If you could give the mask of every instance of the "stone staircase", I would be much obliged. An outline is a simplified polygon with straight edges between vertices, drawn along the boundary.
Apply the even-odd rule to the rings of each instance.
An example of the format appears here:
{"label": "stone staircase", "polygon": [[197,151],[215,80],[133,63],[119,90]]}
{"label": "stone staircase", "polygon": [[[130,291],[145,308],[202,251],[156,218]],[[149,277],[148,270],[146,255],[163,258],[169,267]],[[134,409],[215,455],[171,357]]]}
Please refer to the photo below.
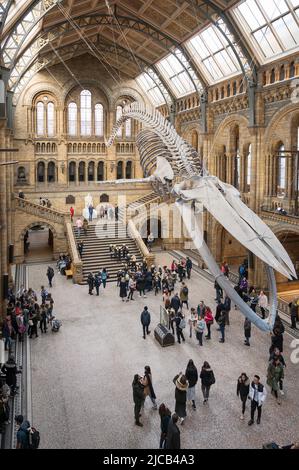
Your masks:
{"label": "stone staircase", "polygon": [[127,245],[130,254],[135,254],[138,263],[142,261],[142,256],[137,245],[136,246],[135,240],[129,237],[125,226],[120,220],[119,222],[104,220],[106,221],[97,222],[97,224],[89,224],[86,236],[82,230],[79,238],[75,227],[73,227],[73,231],[76,243],[82,241],[84,244],[82,260],[83,264],[83,283],[86,283],[87,277],[89,272],[95,273],[101,269],[106,268],[109,275],[108,281],[116,281],[117,271],[123,267],[125,260],[110,257],[109,245]]}

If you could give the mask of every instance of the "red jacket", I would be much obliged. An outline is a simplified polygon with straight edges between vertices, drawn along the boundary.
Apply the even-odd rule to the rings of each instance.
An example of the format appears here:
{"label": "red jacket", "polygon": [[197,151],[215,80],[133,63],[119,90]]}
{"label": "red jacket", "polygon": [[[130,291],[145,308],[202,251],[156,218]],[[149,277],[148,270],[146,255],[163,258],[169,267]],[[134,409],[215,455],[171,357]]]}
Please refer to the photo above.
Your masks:
{"label": "red jacket", "polygon": [[70,208],[70,213],[72,217],[74,214],[74,208]]}

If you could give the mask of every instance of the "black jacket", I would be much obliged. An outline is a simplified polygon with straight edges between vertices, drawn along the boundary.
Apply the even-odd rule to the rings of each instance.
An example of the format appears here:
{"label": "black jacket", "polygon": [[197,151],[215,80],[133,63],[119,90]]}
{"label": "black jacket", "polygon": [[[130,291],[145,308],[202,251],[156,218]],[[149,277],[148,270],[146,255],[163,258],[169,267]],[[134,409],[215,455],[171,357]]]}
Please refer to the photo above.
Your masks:
{"label": "black jacket", "polygon": [[143,311],[141,314],[140,320],[141,320],[142,325],[146,325],[145,326],[149,325],[151,320],[150,313],[148,311],[144,310]]}
{"label": "black jacket", "polygon": [[211,386],[214,378],[214,374],[212,369],[206,369],[202,368],[200,375],[200,378],[202,382],[202,385],[207,386]]}
{"label": "black jacket", "polygon": [[173,422],[172,417],[169,422],[167,433],[166,445],[166,449],[180,449],[181,444],[180,443],[180,431],[176,424],[174,423]]}
{"label": "black jacket", "polygon": [[240,376],[237,383],[237,393],[238,397],[240,394],[241,399],[243,398],[247,398],[247,397],[249,393],[249,388],[250,382],[248,378],[245,382],[241,381],[240,383],[241,376]]}
{"label": "black jacket", "polygon": [[168,428],[169,423],[171,419],[171,415],[169,414],[161,417],[161,433],[166,434],[167,434]]}
{"label": "black jacket", "polygon": [[144,395],[144,389],[143,385],[139,382],[135,383],[133,381],[132,385],[133,391],[133,400],[135,404],[142,404],[145,398]]}
{"label": "black jacket", "polygon": [[170,306],[176,310],[176,312],[179,308],[181,304],[181,302],[178,296],[175,296],[171,299]]}
{"label": "black jacket", "polygon": [[189,386],[189,388],[194,387],[196,384],[198,380],[198,373],[196,367],[192,368],[189,368],[187,367],[185,375],[187,380],[188,380]]}

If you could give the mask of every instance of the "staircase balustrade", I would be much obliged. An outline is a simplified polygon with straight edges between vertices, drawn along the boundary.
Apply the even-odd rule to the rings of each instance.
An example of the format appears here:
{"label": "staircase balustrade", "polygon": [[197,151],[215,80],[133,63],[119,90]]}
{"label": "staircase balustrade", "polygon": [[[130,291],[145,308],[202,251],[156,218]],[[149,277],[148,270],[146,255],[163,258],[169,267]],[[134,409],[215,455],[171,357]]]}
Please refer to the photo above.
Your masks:
{"label": "staircase balustrade", "polygon": [[67,222],[66,225],[66,229],[68,245],[70,255],[72,260],[73,270],[73,282],[76,283],[82,283],[83,281],[83,263],[79,256],[75,239],[71,222]]}
{"label": "staircase balustrade", "polygon": [[16,208],[21,210],[25,212],[36,216],[43,219],[46,219],[53,222],[64,224],[66,217],[70,217],[67,213],[61,212],[51,208],[34,203],[25,199],[14,196]]}

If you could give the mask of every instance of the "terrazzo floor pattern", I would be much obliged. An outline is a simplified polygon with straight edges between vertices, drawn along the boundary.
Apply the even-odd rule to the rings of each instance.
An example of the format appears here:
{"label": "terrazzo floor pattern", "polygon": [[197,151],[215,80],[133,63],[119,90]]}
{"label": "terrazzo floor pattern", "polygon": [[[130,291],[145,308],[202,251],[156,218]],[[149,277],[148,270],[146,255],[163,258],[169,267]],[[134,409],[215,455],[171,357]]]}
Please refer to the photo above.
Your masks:
{"label": "terrazzo floor pattern", "polygon": [[[236,395],[236,381],[240,373],[244,371],[252,378],[255,373],[259,374],[265,384],[270,338],[253,326],[250,349],[243,345],[243,316],[237,311],[231,310],[231,325],[226,328],[226,342],[222,344],[218,342],[219,335],[214,324],[212,328],[212,341],[204,341],[204,346],[200,348],[195,338],[189,339],[186,327],[185,334],[186,342],[163,349],[154,338],[154,328],[159,321],[159,308],[162,296],[150,293],[146,299],[139,299],[135,293],[135,302],[122,302],[119,296],[119,290],[114,283],[108,283],[105,291],[101,286],[100,297],[88,295],[87,286],[78,286],[56,272],[52,291],[55,302],[55,315],[64,322],[59,333],[48,332],[31,341],[33,425],[41,431],[41,448],[59,449],[76,448],[133,449],[137,448],[154,449],[159,447],[160,423],[158,412],[153,410],[150,401],[146,401],[142,418],[143,428],[136,427],[134,422],[131,380],[136,372],[142,374],[144,365],[151,365],[158,404],[165,402],[173,412],[175,387],[171,380],[178,373],[185,370],[188,360],[192,358],[199,370],[205,359],[211,364],[217,381],[211,389],[209,404],[203,405],[200,383],[197,384],[197,410],[187,407],[187,419],[181,429],[182,448],[260,448],[267,440],[285,444],[299,438],[299,407],[298,400],[299,364],[295,365],[290,360],[292,336],[284,334],[284,355],[287,363],[285,383],[285,396],[280,407],[269,392],[264,406],[261,424],[248,427],[249,411],[249,400],[244,421],[240,421],[241,401]],[[191,306],[196,306],[202,298],[215,310],[213,285],[194,272],[188,284],[190,293]],[[41,283],[46,284],[46,265],[31,265],[29,269],[29,285],[39,292]],[[145,304],[152,316],[151,333],[144,341],[140,321],[140,314]],[[167,253],[157,254],[157,263],[170,264],[171,258]]]}

